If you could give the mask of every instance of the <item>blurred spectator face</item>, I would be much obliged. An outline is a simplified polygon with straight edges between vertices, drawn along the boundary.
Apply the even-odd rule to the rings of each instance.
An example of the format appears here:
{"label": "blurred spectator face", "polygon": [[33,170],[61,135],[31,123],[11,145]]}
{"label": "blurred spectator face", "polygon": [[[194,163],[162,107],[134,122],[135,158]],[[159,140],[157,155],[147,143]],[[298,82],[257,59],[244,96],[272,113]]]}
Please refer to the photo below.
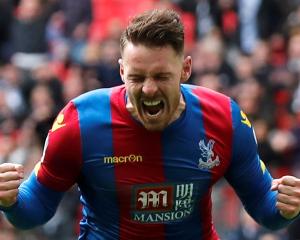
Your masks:
{"label": "blurred spectator face", "polygon": [[[297,80],[295,78],[294,74],[289,71],[286,69],[281,69],[277,68],[279,69],[274,70],[271,75],[270,78],[270,84],[274,87],[287,88],[285,89],[293,88]],[[299,70],[300,72],[300,69]]]}
{"label": "blurred spectator face", "polygon": [[20,83],[20,72],[15,66],[11,64],[8,64],[4,66],[1,73],[1,77],[8,83],[12,86],[18,87]]}
{"label": "blurred spectator face", "polygon": [[17,137],[18,145],[20,146],[29,147],[34,142],[36,138],[35,131],[35,124],[30,120],[28,119],[24,121],[21,126],[18,138]]}
{"label": "blurred spectator face", "polygon": [[259,108],[259,101],[262,93],[262,89],[261,89],[259,84],[256,81],[252,80],[253,81],[248,81],[241,84],[239,86],[237,90],[237,94],[236,98],[238,103],[243,111],[249,116],[254,115],[258,112]]}
{"label": "blurred spectator face", "polygon": [[193,61],[193,72],[197,74],[198,73],[200,73],[204,72],[205,64],[205,60],[203,54],[203,45],[201,41],[198,41],[195,45],[193,52],[191,53]]}
{"label": "blurred spectator face", "polygon": [[114,65],[118,65],[118,59],[120,58],[119,47],[119,42],[115,40],[106,40],[108,41],[104,41],[101,45],[101,56],[102,56],[101,60],[106,63]]}
{"label": "blurred spectator face", "polygon": [[218,3],[219,7],[224,10],[226,10],[231,9],[234,5],[234,0],[219,0]]}
{"label": "blurred spectator face", "polygon": [[299,59],[300,57],[300,34],[295,34],[297,35],[293,35],[290,39],[288,43],[288,52],[289,58],[295,59],[295,58]]}
{"label": "blurred spectator face", "polygon": [[257,43],[252,53],[252,57],[251,55],[252,60],[252,64],[256,69],[266,65],[269,63],[270,52],[268,44],[265,42],[261,41]]}
{"label": "blurred spectator face", "polygon": [[87,64],[94,65],[98,64],[101,57],[100,45],[99,42],[96,42],[93,41],[89,42],[85,50],[84,56],[84,60]]}
{"label": "blurred spectator face", "polygon": [[80,68],[75,66],[72,66],[69,71],[69,73],[68,77],[64,83],[63,93],[65,102],[67,102],[75,97],[79,96],[81,94],[85,91],[85,88],[83,82],[82,76],[82,72]]}
{"label": "blurred spectator face", "polygon": [[53,115],[54,104],[54,100],[52,98],[49,88],[43,85],[38,85],[32,90],[30,100],[32,112],[32,117],[37,121],[42,121],[49,118]]}
{"label": "blurred spectator face", "polygon": [[122,24],[120,20],[118,19],[112,19],[109,24],[108,27],[108,34],[109,38],[114,39],[118,41],[119,41],[121,35],[123,30]]}
{"label": "blurred spectator face", "polygon": [[208,88],[219,92],[222,92],[223,87],[219,76],[215,74],[207,74],[203,75],[200,75],[195,79],[194,84]]}
{"label": "blurred spectator face", "polygon": [[44,64],[40,66],[39,67],[32,71],[32,75],[35,80],[39,82],[46,82],[50,80],[54,77],[54,74],[48,64]]}
{"label": "blurred spectator face", "polygon": [[266,121],[262,119],[258,119],[260,120],[257,120],[253,122],[253,126],[255,130],[256,136],[258,142],[262,142],[266,140],[268,133],[268,125]]}
{"label": "blurred spectator face", "polygon": [[[15,148],[16,144],[15,139],[10,135],[4,135],[0,136],[0,159],[5,159]],[[1,160],[0,161],[1,163]]]}
{"label": "blurred spectator face", "polygon": [[217,72],[222,62],[223,45],[219,38],[215,36],[211,37],[208,37],[202,41],[202,56],[204,60],[204,62],[205,70],[211,72]]}
{"label": "blurred spectator face", "polygon": [[250,58],[246,56],[240,56],[236,63],[235,69],[237,77],[242,81],[250,79],[253,77],[253,68],[252,63]]}
{"label": "blurred spectator face", "polygon": [[296,142],[295,138],[291,132],[287,130],[274,130],[270,132],[269,137],[269,141],[272,148],[275,152],[282,153],[293,147]]}
{"label": "blurred spectator face", "polygon": [[293,72],[300,72],[300,34],[296,34],[291,36],[288,43],[288,65],[289,69]]}
{"label": "blurred spectator face", "polygon": [[30,20],[34,19],[40,15],[42,10],[42,6],[40,0],[21,0],[19,6],[18,13],[18,17],[22,20]]}
{"label": "blurred spectator face", "polygon": [[0,120],[2,120],[12,115],[12,113],[7,103],[5,95],[5,91],[4,90],[0,88]]}
{"label": "blurred spectator face", "polygon": [[17,129],[17,124],[15,119],[11,117],[9,117],[7,118],[1,122],[0,127],[0,129],[1,133],[6,134],[12,134],[16,133]]}
{"label": "blurred spectator face", "polygon": [[252,116],[256,114],[258,110],[258,104],[256,98],[253,97],[248,94],[244,94],[246,93],[242,94],[238,97],[238,102],[241,108],[247,115]]}
{"label": "blurred spectator face", "polygon": [[75,28],[73,32],[73,38],[77,40],[79,40],[86,39],[88,35],[88,25],[85,23],[81,23],[79,24],[75,27]]}

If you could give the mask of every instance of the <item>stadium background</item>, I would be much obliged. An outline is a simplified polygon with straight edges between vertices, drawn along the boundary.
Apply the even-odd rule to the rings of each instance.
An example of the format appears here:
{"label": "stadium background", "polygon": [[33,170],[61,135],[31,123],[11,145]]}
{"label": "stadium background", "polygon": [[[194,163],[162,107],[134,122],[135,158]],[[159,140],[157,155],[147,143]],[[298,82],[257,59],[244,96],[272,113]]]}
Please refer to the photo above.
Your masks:
{"label": "stadium background", "polygon": [[[173,8],[180,12],[185,25],[186,39],[185,52],[193,57],[193,71],[190,83],[205,86],[227,94],[237,101],[251,120],[256,131],[259,150],[262,158],[274,176],[279,177],[285,174],[293,174],[300,177],[300,101],[299,75],[300,71],[300,0],[144,0],[0,0],[0,163],[11,162],[24,164],[27,176],[41,155],[43,143],[56,115],[66,102],[78,95],[89,90],[121,84],[118,67],[120,33],[130,17],[146,9],[157,8]],[[214,210],[214,221],[222,239],[229,240],[300,240],[300,220],[287,229],[273,233],[256,225],[242,209],[240,202],[226,182],[221,181],[217,185],[213,194]],[[0,239],[11,240],[23,240],[77,239],[80,208],[76,186],[67,193],[54,218],[44,226],[28,231],[17,231],[0,215]]]}

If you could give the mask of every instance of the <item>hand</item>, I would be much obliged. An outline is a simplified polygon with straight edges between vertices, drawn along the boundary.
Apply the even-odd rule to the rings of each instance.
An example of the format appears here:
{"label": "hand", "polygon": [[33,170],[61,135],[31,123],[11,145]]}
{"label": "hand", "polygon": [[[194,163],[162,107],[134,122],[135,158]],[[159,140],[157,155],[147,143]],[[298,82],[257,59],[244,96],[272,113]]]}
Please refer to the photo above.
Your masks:
{"label": "hand", "polygon": [[16,202],[18,193],[18,187],[20,186],[21,182],[24,177],[24,168],[22,165],[9,163],[2,163],[4,164],[0,164],[0,206],[7,207],[11,206],[12,205]]}
{"label": "hand", "polygon": [[299,214],[300,210],[300,179],[297,178],[292,176],[285,176],[281,178],[273,180],[271,190],[274,191],[278,191],[276,206],[280,211],[280,214],[284,217],[288,219],[291,219],[295,217]]}

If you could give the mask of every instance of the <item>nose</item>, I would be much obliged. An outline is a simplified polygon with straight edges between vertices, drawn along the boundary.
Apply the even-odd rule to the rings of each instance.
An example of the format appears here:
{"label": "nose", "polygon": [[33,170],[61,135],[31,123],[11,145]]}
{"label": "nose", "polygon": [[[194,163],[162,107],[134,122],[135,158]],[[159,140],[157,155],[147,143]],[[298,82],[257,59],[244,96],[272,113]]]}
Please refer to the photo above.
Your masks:
{"label": "nose", "polygon": [[155,95],[157,93],[158,89],[157,82],[156,83],[155,79],[151,78],[146,78],[143,84],[142,91],[146,96],[151,97]]}

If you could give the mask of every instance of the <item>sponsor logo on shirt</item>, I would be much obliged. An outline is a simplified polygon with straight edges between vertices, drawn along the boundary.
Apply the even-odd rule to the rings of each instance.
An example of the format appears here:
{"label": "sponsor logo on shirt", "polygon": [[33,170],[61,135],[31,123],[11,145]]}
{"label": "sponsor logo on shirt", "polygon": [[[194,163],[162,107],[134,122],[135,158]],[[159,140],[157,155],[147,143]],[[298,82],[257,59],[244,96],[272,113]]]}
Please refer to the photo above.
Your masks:
{"label": "sponsor logo on shirt", "polygon": [[64,122],[64,116],[61,112],[57,117],[52,127],[51,131],[53,132],[60,128],[64,127],[66,124],[62,122]]}
{"label": "sponsor logo on shirt", "polygon": [[141,155],[129,154],[131,155],[119,156],[110,156],[104,157],[104,160],[103,160],[105,164],[115,164],[132,163],[138,163],[143,161],[143,157]]}
{"label": "sponsor logo on shirt", "polygon": [[205,140],[200,140],[199,145],[199,147],[201,152],[201,156],[199,159],[199,161],[198,165],[200,169],[211,169],[215,167],[220,165],[220,160],[218,155],[215,156],[213,149],[215,142],[214,140],[210,139],[207,144],[207,146],[204,141]]}
{"label": "sponsor logo on shirt", "polygon": [[182,184],[178,184],[143,186],[138,186],[134,187],[133,194],[133,204],[134,208],[131,215],[133,220],[138,222],[147,223],[156,223],[171,222],[181,220],[191,215],[193,211],[194,207],[195,200],[194,193],[194,183],[184,183]]}
{"label": "sponsor logo on shirt", "polygon": [[266,167],[263,161],[261,159],[260,161],[260,167],[263,173],[264,174],[266,170]]}
{"label": "sponsor logo on shirt", "polygon": [[243,111],[240,111],[241,117],[241,119],[242,117],[241,122],[251,128],[251,124],[246,115]]}

